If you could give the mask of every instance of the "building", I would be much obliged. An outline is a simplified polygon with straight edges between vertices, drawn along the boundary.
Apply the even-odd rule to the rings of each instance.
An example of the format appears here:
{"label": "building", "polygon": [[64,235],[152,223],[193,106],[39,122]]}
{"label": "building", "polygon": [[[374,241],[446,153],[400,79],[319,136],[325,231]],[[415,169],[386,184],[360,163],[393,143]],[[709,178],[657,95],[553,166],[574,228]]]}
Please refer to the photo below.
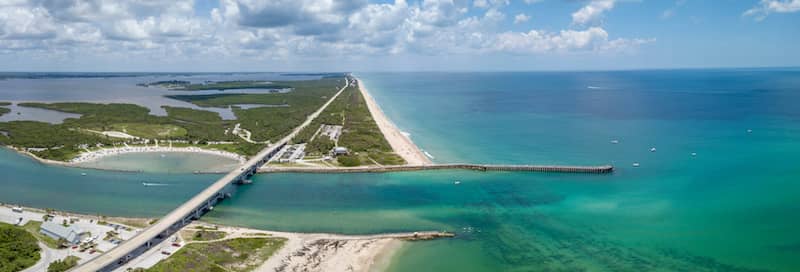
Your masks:
{"label": "building", "polygon": [[346,155],[349,153],[347,148],[343,147],[334,147],[334,150],[333,148],[332,152],[334,156],[342,155]]}
{"label": "building", "polygon": [[66,227],[60,224],[55,223],[50,221],[45,221],[47,222],[43,222],[40,228],[40,233],[41,233],[50,237],[57,240],[61,239],[65,239],[68,243],[73,244],[79,244],[82,240],[90,235],[89,231],[84,231],[74,226],[70,226]]}

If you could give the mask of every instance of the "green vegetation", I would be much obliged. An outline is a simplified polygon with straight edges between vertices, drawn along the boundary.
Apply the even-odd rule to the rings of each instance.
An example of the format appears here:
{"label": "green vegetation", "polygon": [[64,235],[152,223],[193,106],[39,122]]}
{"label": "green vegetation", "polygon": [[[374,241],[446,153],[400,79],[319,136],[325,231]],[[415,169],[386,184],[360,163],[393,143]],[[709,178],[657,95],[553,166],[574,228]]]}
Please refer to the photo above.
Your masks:
{"label": "green vegetation", "polygon": [[174,80],[167,80],[165,81],[159,81],[148,83],[143,83],[137,84],[137,86],[148,87],[154,86],[158,87],[171,88],[176,88],[191,84],[192,83],[188,81]]}
{"label": "green vegetation", "polygon": [[[285,93],[249,94],[192,95],[168,96],[172,98],[189,102],[202,107],[231,107],[239,120],[224,120],[215,112],[185,108],[163,106],[168,116],[153,116],[147,108],[131,104],[61,103],[21,103],[20,106],[47,109],[70,113],[80,114],[80,118],[67,118],[61,125],[30,121],[16,121],[0,123],[0,144],[17,147],[45,159],[68,161],[86,149],[93,148],[99,144],[103,146],[120,145],[124,143],[135,144],[140,140],[108,137],[100,133],[106,131],[120,131],[143,139],[166,140],[175,141],[172,146],[203,146],[210,142],[216,143],[207,147],[249,156],[257,153],[265,145],[249,143],[231,132],[237,123],[252,133],[251,139],[257,142],[274,141],[284,136],[306,119],[308,115],[317,109],[344,84],[344,78],[329,78],[320,80],[280,82],[281,86],[289,86],[296,91]],[[290,105],[286,107],[264,107],[245,109],[234,106],[238,104]]]}
{"label": "green vegetation", "polygon": [[186,129],[180,126],[165,124],[161,125],[157,124],[125,123],[121,123],[119,124],[113,124],[110,126],[110,130],[122,132],[144,138],[154,139],[167,138],[176,138],[184,136],[188,134]]}
{"label": "green vegetation", "polygon": [[218,82],[212,82],[204,84],[187,84],[177,88],[173,88],[172,90],[194,91],[205,90],[221,90],[219,91],[238,89],[281,89],[292,88],[288,85],[276,84],[270,82],[260,81],[222,81]]}
{"label": "green vegetation", "polygon": [[10,112],[11,112],[11,110],[7,108],[2,107],[4,106],[8,106],[12,104],[8,102],[0,102],[0,116],[1,116]]}
{"label": "green vegetation", "polygon": [[206,241],[217,240],[225,238],[226,234],[226,233],[222,231],[217,231],[201,230],[196,232],[195,232],[192,238],[195,241]]}
{"label": "green vegetation", "polygon": [[62,243],[59,241],[49,236],[45,235],[40,232],[40,229],[42,222],[38,221],[28,221],[22,228],[31,234],[37,239],[44,244],[50,248],[57,249],[61,247]]}
{"label": "green vegetation", "polygon": [[227,107],[239,104],[250,104],[277,105],[288,104],[290,107],[264,107],[245,109],[233,108],[239,124],[253,133],[252,140],[257,141],[275,141],[286,135],[290,131],[301,124],[309,115],[320,107],[344,85],[344,78],[329,78],[320,80],[302,81],[290,81],[275,83],[292,87],[296,91],[285,93],[261,94],[225,94],[203,95],[173,95],[167,97],[192,103],[201,107]]}
{"label": "green vegetation", "polygon": [[238,238],[223,241],[207,243],[192,243],[188,244],[168,258],[158,263],[154,266],[146,271],[151,272],[178,272],[176,271],[215,272],[231,271],[242,272],[251,271],[259,266],[276,251],[283,246],[286,241],[284,238]]}
{"label": "green vegetation", "polygon": [[3,223],[0,223],[0,272],[13,272],[20,271],[35,264],[40,260],[40,250],[36,238],[25,230],[18,227]]}
{"label": "green vegetation", "polygon": [[74,256],[68,256],[64,258],[65,259],[55,261],[48,265],[47,272],[63,272],[68,270],[76,266],[77,266],[78,262],[81,258]]}
{"label": "green vegetation", "polygon": [[148,83],[136,84],[139,86],[149,87],[154,86],[166,88],[172,90],[189,91],[212,90],[218,90],[222,91],[226,90],[243,89],[281,89],[292,88],[287,85],[280,85],[265,81],[259,81],[255,80],[251,81],[224,81],[200,83],[193,84],[189,81],[173,80],[169,80],[167,81],[160,81]]}
{"label": "green vegetation", "polygon": [[351,155],[337,157],[338,164],[348,167],[373,164],[377,163],[383,165],[396,165],[405,163],[403,159],[394,153],[391,147],[384,137],[371,115],[363,97],[356,86],[349,87],[326,108],[314,122],[298,134],[295,143],[307,143],[306,152],[310,155],[320,155],[325,154],[333,148],[336,144],[327,137],[317,136],[313,141],[309,142],[310,138],[315,134],[322,124],[337,125],[342,125],[343,129],[337,145],[350,149]]}

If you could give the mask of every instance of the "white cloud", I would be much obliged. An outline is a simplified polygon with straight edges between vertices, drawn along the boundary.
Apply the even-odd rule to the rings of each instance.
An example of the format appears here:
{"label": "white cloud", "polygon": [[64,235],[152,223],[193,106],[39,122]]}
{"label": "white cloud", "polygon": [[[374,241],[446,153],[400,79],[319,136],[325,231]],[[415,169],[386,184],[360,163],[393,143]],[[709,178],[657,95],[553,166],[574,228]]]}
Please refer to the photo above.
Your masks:
{"label": "white cloud", "polygon": [[578,25],[585,25],[596,22],[602,17],[603,13],[613,8],[615,4],[615,0],[592,0],[586,5],[577,11],[572,14],[572,19],[573,24]]}
{"label": "white cloud", "polygon": [[759,21],[765,19],[769,14],[774,13],[791,13],[800,11],[800,0],[761,0],[758,5],[750,9],[743,13],[744,16],[752,16]]}
{"label": "white cloud", "polygon": [[478,8],[482,8],[497,7],[508,5],[510,4],[510,0],[474,0],[473,2],[473,6]]}
{"label": "white cloud", "polygon": [[[20,52],[35,52],[44,58],[51,55],[62,57],[124,58],[185,59],[209,58],[214,59],[239,59],[248,61],[302,58],[341,58],[377,55],[395,55],[412,54],[429,55],[476,54],[506,52],[522,54],[617,51],[633,48],[650,40],[611,38],[605,29],[594,27],[582,30],[512,32],[503,29],[508,27],[503,8],[511,3],[507,0],[422,0],[418,1],[396,0],[390,3],[369,3],[364,0],[330,1],[306,0],[223,0],[207,14],[198,16],[193,0],[125,0],[115,1],[93,0],[7,0],[0,2],[0,54],[12,54]],[[598,13],[587,17],[597,17],[613,5],[594,1],[576,13]],[[513,23],[518,24],[531,20],[527,14],[520,13],[513,17]],[[473,6],[481,6],[481,10],[468,10]]]}
{"label": "white cloud", "polygon": [[531,19],[531,17],[523,13],[519,13],[521,14],[517,14],[514,19],[514,24],[518,24],[522,23],[527,22]]}
{"label": "white cloud", "polygon": [[629,49],[636,46],[655,41],[652,39],[618,39],[610,40],[607,31],[599,27],[592,27],[582,31],[572,30],[564,30],[557,33],[550,33],[542,31],[532,30],[526,33],[508,32],[503,33],[498,36],[493,49],[497,51],[520,53],[541,53],[556,52],[560,53],[577,52],[606,51],[617,51]]}

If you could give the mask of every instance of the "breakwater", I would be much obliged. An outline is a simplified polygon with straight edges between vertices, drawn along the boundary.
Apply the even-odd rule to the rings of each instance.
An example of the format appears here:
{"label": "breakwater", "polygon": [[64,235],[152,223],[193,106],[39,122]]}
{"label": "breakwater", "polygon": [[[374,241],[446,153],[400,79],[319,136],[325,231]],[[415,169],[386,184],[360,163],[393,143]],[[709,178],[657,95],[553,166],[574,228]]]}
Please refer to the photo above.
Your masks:
{"label": "breakwater", "polygon": [[372,173],[391,172],[414,171],[439,170],[458,169],[478,171],[505,171],[528,172],[572,173],[604,174],[613,172],[614,168],[612,165],[588,166],[546,165],[501,165],[479,164],[459,164],[441,164],[419,165],[376,166],[352,167],[341,167],[337,168],[329,167],[266,167],[259,169],[259,173]]}

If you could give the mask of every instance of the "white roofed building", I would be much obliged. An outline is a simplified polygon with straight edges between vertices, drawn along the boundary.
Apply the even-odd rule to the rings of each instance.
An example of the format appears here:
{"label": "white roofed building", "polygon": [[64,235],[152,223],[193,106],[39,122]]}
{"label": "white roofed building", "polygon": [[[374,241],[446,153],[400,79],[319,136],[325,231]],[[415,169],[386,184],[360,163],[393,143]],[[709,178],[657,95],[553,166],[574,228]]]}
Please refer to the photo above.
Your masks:
{"label": "white roofed building", "polygon": [[49,221],[45,221],[47,222],[43,222],[40,228],[40,232],[54,239],[58,240],[64,238],[69,244],[78,244],[82,240],[90,235],[90,233],[74,226],[66,226]]}

